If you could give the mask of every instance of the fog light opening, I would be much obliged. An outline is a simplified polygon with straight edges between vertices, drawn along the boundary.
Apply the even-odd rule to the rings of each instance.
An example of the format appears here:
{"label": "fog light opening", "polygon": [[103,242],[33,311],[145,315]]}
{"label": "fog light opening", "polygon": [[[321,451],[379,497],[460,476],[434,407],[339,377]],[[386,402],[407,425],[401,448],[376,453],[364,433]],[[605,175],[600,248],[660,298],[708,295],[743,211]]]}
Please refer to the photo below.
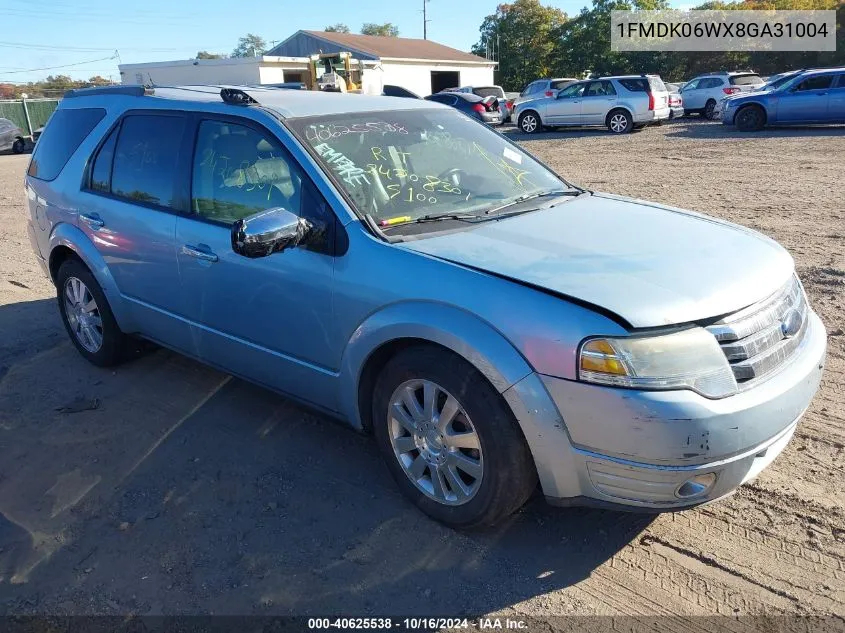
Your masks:
{"label": "fog light opening", "polygon": [[709,492],[716,480],[716,473],[707,473],[698,475],[689,479],[680,485],[675,492],[675,496],[682,499],[689,499],[705,495]]}

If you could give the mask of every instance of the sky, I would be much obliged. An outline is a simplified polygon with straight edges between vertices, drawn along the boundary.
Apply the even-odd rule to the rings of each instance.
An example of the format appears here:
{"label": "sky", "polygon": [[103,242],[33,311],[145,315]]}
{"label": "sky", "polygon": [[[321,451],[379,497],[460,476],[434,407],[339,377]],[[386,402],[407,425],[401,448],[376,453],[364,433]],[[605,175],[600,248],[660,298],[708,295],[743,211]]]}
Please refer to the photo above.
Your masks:
{"label": "sky", "polygon": [[[52,74],[65,74],[79,80],[98,75],[119,81],[118,63],[134,63],[194,58],[199,50],[231,54],[239,37],[248,33],[260,34],[268,43],[281,41],[300,29],[320,30],[338,22],[347,24],[354,33],[366,22],[391,22],[399,27],[400,36],[422,38],[422,0],[322,0],[318,3],[301,0],[146,0],[142,3],[128,1],[123,7],[113,0],[0,0],[0,83],[34,81]],[[430,0],[427,6],[429,39],[462,50],[468,50],[479,38],[479,28],[484,18],[495,11],[497,0]],[[590,0],[545,0],[543,4],[558,7],[573,16]]]}

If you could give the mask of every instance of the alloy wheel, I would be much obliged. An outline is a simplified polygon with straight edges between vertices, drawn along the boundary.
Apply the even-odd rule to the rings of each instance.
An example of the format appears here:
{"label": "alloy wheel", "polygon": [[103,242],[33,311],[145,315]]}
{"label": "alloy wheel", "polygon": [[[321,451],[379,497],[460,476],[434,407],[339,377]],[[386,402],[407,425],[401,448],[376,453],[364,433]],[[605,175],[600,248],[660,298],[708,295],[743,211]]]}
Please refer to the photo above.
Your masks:
{"label": "alloy wheel", "polygon": [[483,459],[480,439],[472,422],[460,402],[438,384],[425,379],[414,379],[400,384],[393,393],[389,401],[387,416],[390,440],[395,456],[406,475],[421,492],[438,503],[455,506],[469,502],[480,488],[483,472]]}
{"label": "alloy wheel", "polygon": [[103,326],[99,308],[91,292],[83,281],[75,277],[69,277],[65,283],[64,292],[64,304],[66,317],[73,333],[80,345],[89,352],[96,353],[103,345]]}
{"label": "alloy wheel", "polygon": [[620,113],[617,113],[610,118],[610,129],[615,133],[620,133],[625,131],[628,126],[628,122],[626,116]]}
{"label": "alloy wheel", "polygon": [[529,133],[533,133],[537,129],[538,125],[537,118],[533,115],[529,114],[523,116],[522,121],[521,127],[524,132]]}

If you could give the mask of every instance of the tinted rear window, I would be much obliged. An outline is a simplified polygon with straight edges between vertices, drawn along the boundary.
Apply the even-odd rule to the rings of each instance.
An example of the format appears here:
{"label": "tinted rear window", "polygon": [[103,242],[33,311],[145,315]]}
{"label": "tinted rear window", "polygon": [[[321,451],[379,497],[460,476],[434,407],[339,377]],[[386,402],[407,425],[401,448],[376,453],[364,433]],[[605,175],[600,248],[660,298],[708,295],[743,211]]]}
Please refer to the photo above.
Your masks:
{"label": "tinted rear window", "polygon": [[123,120],[115,149],[111,180],[111,190],[113,194],[137,202],[167,207],[172,206],[174,179],[186,119],[181,116],[151,115],[129,115]]}
{"label": "tinted rear window", "polygon": [[625,79],[618,79],[619,83],[628,90],[632,92],[649,92],[649,86],[648,81],[644,78],[627,78]]}
{"label": "tinted rear window", "polygon": [[731,85],[760,85],[765,84],[763,80],[759,75],[753,74],[748,74],[744,75],[737,75],[729,77],[729,81]]}
{"label": "tinted rear window", "polygon": [[501,88],[493,87],[481,87],[472,89],[475,94],[481,97],[486,97],[493,96],[499,98],[504,98],[504,92]]}
{"label": "tinted rear window", "polygon": [[100,108],[84,108],[82,109],[59,109],[54,112],[38,141],[28,171],[28,175],[43,180],[52,180],[57,177],[78,147],[105,115],[106,111]]}

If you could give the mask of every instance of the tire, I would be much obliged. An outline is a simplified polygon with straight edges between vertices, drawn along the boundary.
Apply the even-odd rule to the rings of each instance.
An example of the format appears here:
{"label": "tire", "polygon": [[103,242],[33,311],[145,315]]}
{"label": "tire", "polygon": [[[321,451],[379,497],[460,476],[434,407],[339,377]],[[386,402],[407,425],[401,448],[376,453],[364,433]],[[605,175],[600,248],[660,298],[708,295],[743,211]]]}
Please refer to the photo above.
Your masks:
{"label": "tire", "polygon": [[[124,360],[130,339],[119,329],[102,289],[88,269],[79,259],[72,258],[65,261],[60,267],[56,279],[57,297],[61,317],[70,338],[81,355],[92,364],[102,367],[114,366]],[[94,301],[92,309],[90,300]],[[79,306],[87,306],[88,310]]]}
{"label": "tire", "polygon": [[766,119],[766,115],[762,108],[756,105],[749,105],[740,109],[735,115],[734,120],[737,129],[744,132],[752,132],[762,130],[765,125]]}
{"label": "tire", "polygon": [[713,120],[714,116],[714,112],[716,105],[716,100],[711,99],[706,102],[704,110],[702,112],[703,117],[709,120]]}
{"label": "tire", "polygon": [[527,111],[520,115],[518,123],[518,127],[523,133],[530,134],[536,133],[542,131],[543,125],[540,116],[534,111]]}
{"label": "tire", "polygon": [[633,121],[630,113],[625,110],[619,109],[610,111],[606,118],[606,126],[611,133],[620,134],[629,133],[634,127]]}
{"label": "tire", "polygon": [[[515,418],[505,402],[483,375],[463,359],[448,351],[432,346],[415,346],[402,351],[387,362],[376,381],[372,401],[373,430],[380,452],[399,488],[412,503],[435,520],[454,528],[469,529],[494,525],[520,508],[536,488],[537,477],[531,454]],[[426,393],[434,393],[432,409],[438,416],[426,416],[424,402]],[[444,428],[438,423],[448,410],[453,412]],[[410,397],[416,406],[416,417],[411,413]],[[412,475],[415,465],[421,465]]]}
{"label": "tire", "polygon": [[14,154],[20,154],[24,153],[26,146],[24,139],[19,138],[14,141],[11,149]]}

